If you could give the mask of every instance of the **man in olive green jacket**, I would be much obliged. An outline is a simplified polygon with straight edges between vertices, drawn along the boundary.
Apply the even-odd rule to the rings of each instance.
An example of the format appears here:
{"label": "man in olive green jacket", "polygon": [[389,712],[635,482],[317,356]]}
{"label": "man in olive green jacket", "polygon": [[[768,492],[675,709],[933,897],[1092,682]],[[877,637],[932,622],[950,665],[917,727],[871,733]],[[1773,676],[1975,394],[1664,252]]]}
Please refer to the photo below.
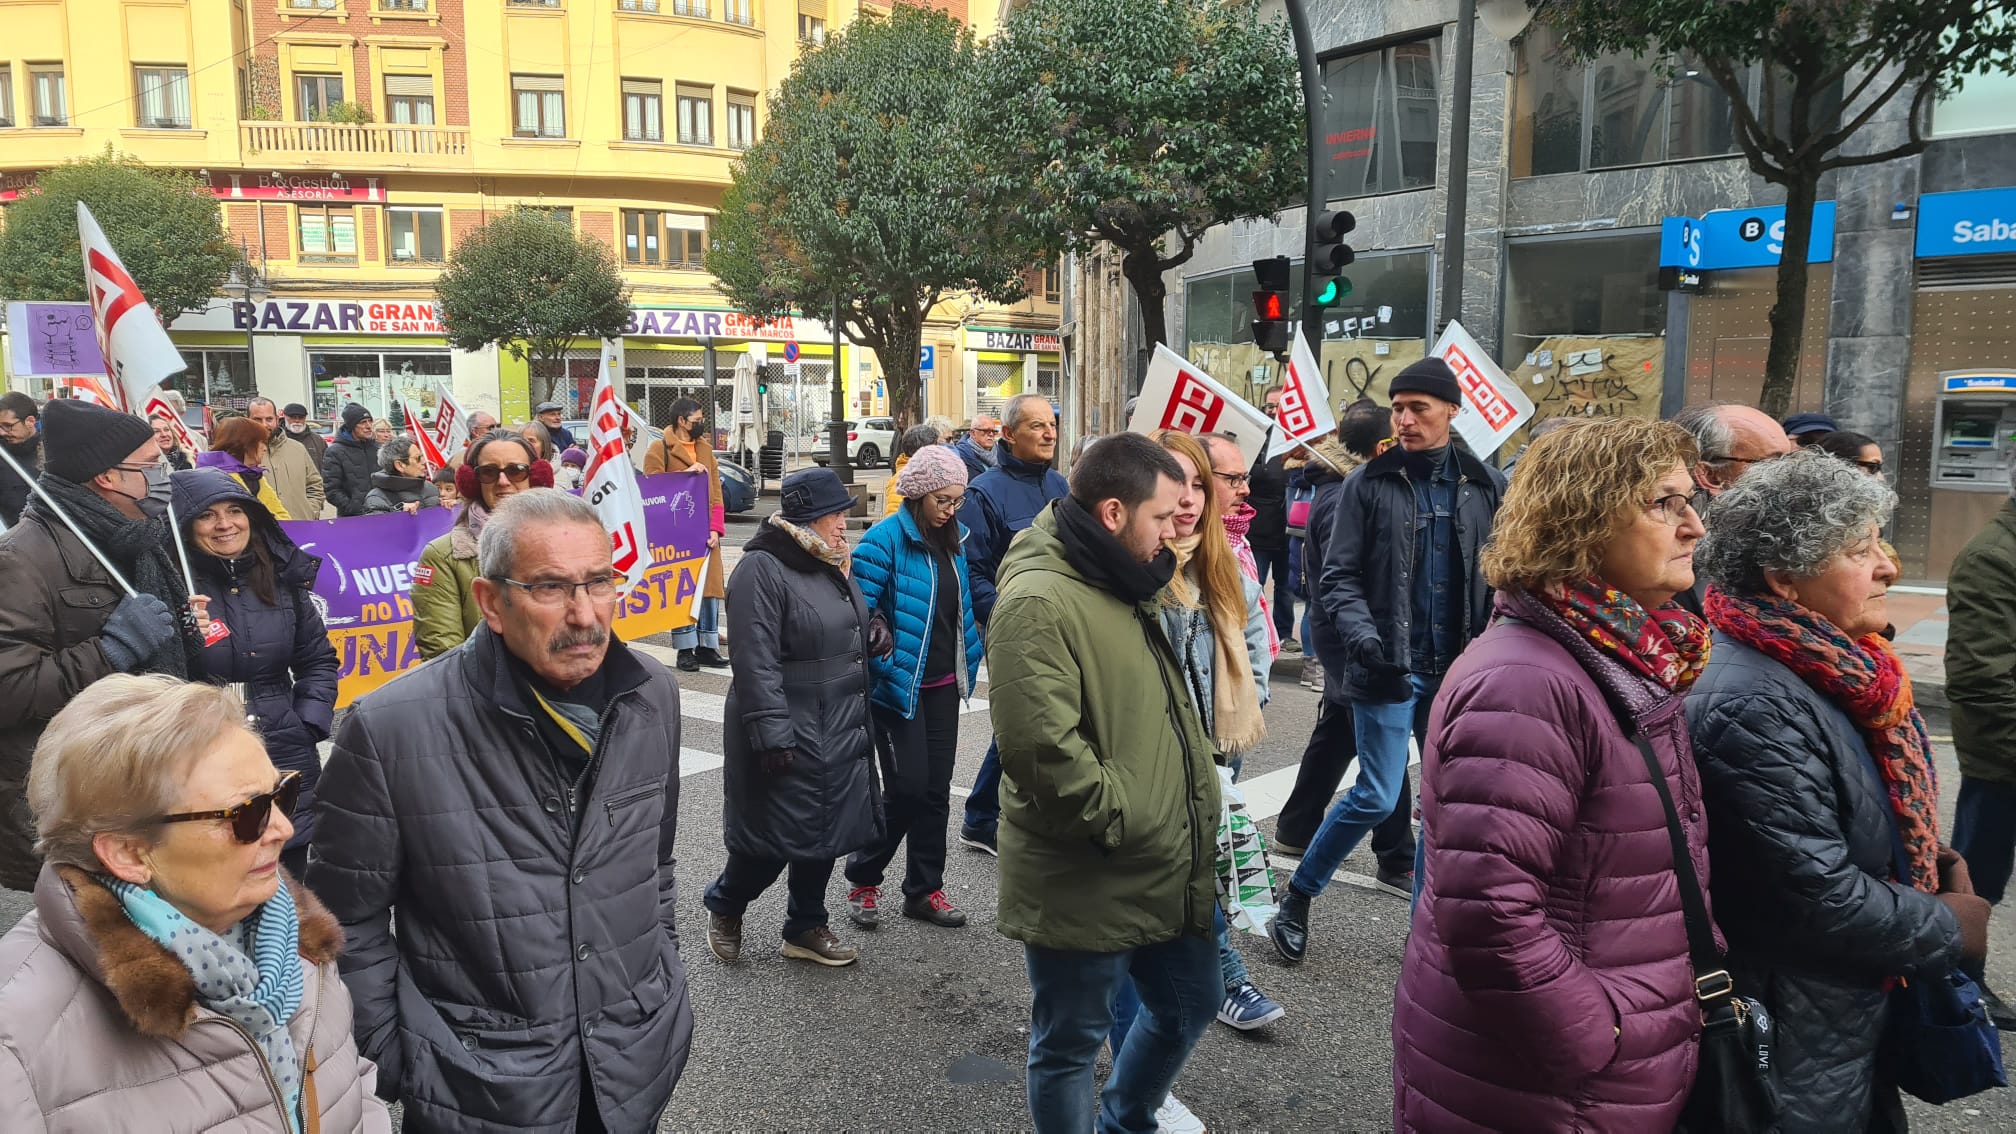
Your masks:
{"label": "man in olive green jacket", "polygon": [[1951,845],[1966,859],[1976,893],[1994,903],[2001,900],[2016,858],[2016,500],[2010,500],[1956,558],[1948,576],[1949,638],[1946,653],[1946,685],[1961,776]]}
{"label": "man in olive green jacket", "polygon": [[998,928],[1024,944],[1033,1000],[1027,1091],[1035,1131],[1081,1131],[1093,1103],[1093,1063],[1113,1026],[1113,995],[1131,978],[1142,1012],[1120,1048],[1100,1105],[1100,1130],[1156,1130],[1155,1113],[1223,996],[1213,926],[1219,797],[1212,748],[1161,626],[1156,597],[1173,574],[1174,558],[1163,546],[1189,482],[1169,452],[1143,435],[1124,434],[1103,439],[1084,454],[1072,473],[1070,495],[1051,504],[1007,550],[988,634],[990,698],[1002,766]]}

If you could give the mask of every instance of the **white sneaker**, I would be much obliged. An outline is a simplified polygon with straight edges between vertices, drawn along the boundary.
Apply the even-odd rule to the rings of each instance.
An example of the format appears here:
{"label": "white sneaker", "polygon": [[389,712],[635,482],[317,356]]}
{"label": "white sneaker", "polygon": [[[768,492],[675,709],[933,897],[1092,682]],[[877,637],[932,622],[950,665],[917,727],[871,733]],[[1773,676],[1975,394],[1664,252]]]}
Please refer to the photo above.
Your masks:
{"label": "white sneaker", "polygon": [[1165,1097],[1164,1103],[1154,1112],[1159,1134],[1206,1134],[1206,1125],[1172,1094]]}

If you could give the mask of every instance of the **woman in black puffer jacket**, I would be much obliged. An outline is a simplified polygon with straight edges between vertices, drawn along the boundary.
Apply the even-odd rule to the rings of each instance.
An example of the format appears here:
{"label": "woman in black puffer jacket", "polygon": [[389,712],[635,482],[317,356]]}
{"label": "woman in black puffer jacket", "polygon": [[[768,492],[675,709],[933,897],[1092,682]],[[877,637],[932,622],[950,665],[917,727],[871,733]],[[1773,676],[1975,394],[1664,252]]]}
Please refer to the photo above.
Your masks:
{"label": "woman in black puffer jacket", "polygon": [[281,856],[283,865],[299,877],[314,830],[314,795],[321,768],[317,744],[331,734],[340,665],[310,591],[322,560],[300,550],[281,530],[267,509],[229,475],[211,468],[173,474],[174,503],[198,594],[207,596],[211,625],[201,657],[201,678],[216,683],[243,683],[247,708],[277,769],[302,772],[301,795],[294,812],[294,832]]}

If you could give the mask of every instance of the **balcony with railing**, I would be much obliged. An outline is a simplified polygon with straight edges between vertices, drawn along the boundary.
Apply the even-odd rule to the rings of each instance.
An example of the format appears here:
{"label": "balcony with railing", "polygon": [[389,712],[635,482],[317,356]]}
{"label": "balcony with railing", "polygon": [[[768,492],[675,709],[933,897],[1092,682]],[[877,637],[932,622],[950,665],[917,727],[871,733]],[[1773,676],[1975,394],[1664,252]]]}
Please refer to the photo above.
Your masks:
{"label": "balcony with railing", "polygon": [[240,138],[247,160],[314,167],[371,168],[469,168],[471,161],[470,132],[468,127],[387,123],[362,123],[242,121]]}

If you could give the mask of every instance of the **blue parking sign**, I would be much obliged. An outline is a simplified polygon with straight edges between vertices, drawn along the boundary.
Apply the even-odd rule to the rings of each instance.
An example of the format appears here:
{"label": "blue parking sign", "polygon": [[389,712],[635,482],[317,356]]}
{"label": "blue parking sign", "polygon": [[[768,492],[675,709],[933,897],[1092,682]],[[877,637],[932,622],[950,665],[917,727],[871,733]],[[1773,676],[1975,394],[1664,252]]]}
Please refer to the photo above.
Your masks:
{"label": "blue parking sign", "polygon": [[923,345],[920,350],[920,371],[935,371],[935,345]]}

